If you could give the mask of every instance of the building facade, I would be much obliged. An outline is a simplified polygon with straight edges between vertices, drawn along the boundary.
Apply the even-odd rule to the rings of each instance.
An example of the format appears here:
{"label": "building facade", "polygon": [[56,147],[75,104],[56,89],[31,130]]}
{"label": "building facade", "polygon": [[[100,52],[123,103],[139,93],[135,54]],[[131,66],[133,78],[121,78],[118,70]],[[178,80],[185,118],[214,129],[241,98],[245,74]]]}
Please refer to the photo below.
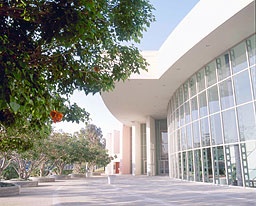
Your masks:
{"label": "building facade", "polygon": [[256,45],[255,22],[255,0],[239,0],[235,1],[229,0],[205,0],[199,2],[188,14],[173,31],[158,51],[143,52],[143,54],[150,64],[148,72],[132,76],[129,81],[122,83],[117,83],[115,90],[109,93],[103,93],[102,98],[108,108],[124,125],[125,129],[122,134],[122,138],[130,138],[131,152],[131,173],[135,175],[145,174],[150,175],[168,175],[173,178],[208,183],[234,185],[246,187],[256,187]]}

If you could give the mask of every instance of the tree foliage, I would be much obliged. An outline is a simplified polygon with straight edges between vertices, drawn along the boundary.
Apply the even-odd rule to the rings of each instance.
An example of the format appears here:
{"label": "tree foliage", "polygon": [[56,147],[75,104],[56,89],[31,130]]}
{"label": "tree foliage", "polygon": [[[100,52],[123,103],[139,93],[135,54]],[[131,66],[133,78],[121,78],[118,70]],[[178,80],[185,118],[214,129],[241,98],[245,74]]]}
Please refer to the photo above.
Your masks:
{"label": "tree foliage", "polygon": [[140,54],[138,49],[131,44],[131,46],[124,46],[123,42],[130,41],[138,42],[143,33],[154,19],[152,12],[154,8],[149,4],[148,0],[1,0],[0,5],[0,141],[11,136],[15,133],[16,142],[13,146],[12,140],[0,144],[10,145],[9,149],[25,142],[26,137],[20,139],[20,134],[28,134],[31,130],[38,131],[36,137],[49,133],[50,123],[49,112],[55,109],[64,114],[63,120],[79,122],[88,120],[89,114],[75,104],[71,104],[69,99],[75,90],[81,90],[88,94],[112,89],[116,81],[127,79],[131,73],[139,73],[140,69],[146,69],[147,63]]}

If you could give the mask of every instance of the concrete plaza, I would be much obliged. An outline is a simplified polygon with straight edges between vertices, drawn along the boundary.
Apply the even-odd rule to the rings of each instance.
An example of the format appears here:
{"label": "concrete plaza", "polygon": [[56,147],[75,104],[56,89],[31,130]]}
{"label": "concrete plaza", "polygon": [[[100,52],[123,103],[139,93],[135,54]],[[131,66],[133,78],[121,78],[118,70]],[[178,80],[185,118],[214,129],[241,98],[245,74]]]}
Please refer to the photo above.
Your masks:
{"label": "concrete plaza", "polygon": [[21,188],[21,192],[19,196],[9,197],[0,197],[0,206],[79,206],[88,205],[92,206],[109,205],[128,205],[130,206],[135,205],[139,206],[148,205],[166,205],[170,206],[174,205],[214,205],[212,206],[221,205],[225,206],[232,205],[244,206],[247,205],[256,205],[256,189],[251,188],[247,188],[223,186],[218,186],[210,184],[197,183],[171,179],[168,177],[153,176],[155,177],[122,175],[123,176],[116,176],[113,182],[110,185],[106,176],[96,177],[92,177],[84,179],[77,179],[63,180],[54,182],[40,183],[38,187],[33,187]]}

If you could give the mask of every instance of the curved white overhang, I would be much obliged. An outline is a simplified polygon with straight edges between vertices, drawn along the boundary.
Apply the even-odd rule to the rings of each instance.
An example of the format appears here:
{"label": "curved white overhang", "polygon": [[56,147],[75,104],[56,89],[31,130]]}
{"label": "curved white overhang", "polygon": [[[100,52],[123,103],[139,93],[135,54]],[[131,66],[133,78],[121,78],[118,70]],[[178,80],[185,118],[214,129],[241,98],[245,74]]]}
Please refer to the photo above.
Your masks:
{"label": "curved white overhang", "polygon": [[147,117],[150,116],[157,119],[166,118],[168,101],[178,87],[195,72],[225,51],[254,33],[255,33],[255,4],[254,0],[214,0],[204,0],[199,2],[174,30],[158,51],[146,51],[142,53],[150,64],[148,72],[142,71],[140,75],[132,75],[130,79],[124,82],[117,82],[114,91],[102,93],[102,99],[110,111],[118,120],[127,125],[131,125],[135,122],[145,122]]}

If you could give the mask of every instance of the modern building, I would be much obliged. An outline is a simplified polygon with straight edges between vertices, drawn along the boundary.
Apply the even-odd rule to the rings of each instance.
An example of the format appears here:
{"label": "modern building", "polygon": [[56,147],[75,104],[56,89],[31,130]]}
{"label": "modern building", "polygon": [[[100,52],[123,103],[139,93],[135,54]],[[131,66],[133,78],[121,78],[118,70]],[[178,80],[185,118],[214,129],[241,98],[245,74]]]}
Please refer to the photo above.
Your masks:
{"label": "modern building", "polygon": [[135,175],[145,174],[150,175],[163,175],[167,174],[171,177],[190,181],[207,182],[218,184],[237,185],[247,187],[256,187],[256,45],[255,22],[255,0],[201,0],[188,14],[172,32],[158,51],[146,51],[142,53],[150,64],[148,72],[143,72],[139,75],[134,75],[127,81],[117,83],[113,92],[102,94],[103,101],[111,112],[124,126],[122,137],[125,141],[129,140],[130,145],[122,145],[122,147],[131,147],[131,173]]}

